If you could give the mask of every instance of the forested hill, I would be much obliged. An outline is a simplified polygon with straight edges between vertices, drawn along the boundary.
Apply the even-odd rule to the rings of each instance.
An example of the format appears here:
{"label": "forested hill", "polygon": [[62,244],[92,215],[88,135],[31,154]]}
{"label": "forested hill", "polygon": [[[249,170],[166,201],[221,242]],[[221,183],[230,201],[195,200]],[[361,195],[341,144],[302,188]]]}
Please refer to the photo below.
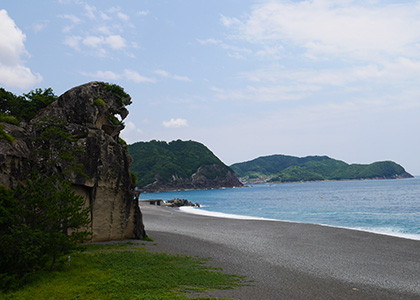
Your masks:
{"label": "forested hill", "polygon": [[201,189],[242,186],[232,170],[217,158],[207,147],[200,143],[192,141],[183,141],[179,140],[170,142],[160,141],[154,141],[147,142],[139,142],[128,146],[129,152],[133,159],[131,166],[131,171],[137,176],[138,182],[137,186],[148,192],[188,189]]}
{"label": "forested hill", "polygon": [[268,182],[285,182],[308,181],[337,180],[370,179],[382,179],[409,178],[413,176],[405,171],[403,167],[391,161],[376,162],[368,165],[358,164],[348,164],[342,161],[333,159],[326,156],[309,156],[301,158],[297,157],[282,155],[273,155],[258,158],[247,162],[237,163],[230,166],[236,174],[244,182],[253,182],[257,181]]}

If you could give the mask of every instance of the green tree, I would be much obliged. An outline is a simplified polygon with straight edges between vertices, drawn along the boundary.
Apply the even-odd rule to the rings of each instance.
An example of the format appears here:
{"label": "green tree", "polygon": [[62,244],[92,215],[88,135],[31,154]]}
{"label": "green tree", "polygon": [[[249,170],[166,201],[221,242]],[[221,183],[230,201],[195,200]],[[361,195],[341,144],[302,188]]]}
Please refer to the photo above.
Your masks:
{"label": "green tree", "polygon": [[24,95],[26,99],[25,98],[26,105],[23,110],[22,118],[28,120],[32,119],[37,113],[37,112],[46,107],[54,101],[57,97],[51,88],[47,88],[43,90],[38,88]]}
{"label": "green tree", "polygon": [[81,165],[77,163],[76,157],[82,153],[81,148],[75,145],[76,141],[66,128],[67,123],[53,118],[43,118],[36,125],[36,137],[32,140],[34,149],[31,159],[34,166],[38,171],[33,173],[30,178],[24,181],[13,191],[0,187],[0,244],[0,288],[12,288],[27,281],[35,271],[46,266],[47,262],[50,262],[50,269],[54,269],[57,258],[74,250],[80,242],[87,240],[91,234],[87,229],[90,222],[90,209],[85,207],[84,198],[76,194],[71,187],[71,183],[66,180],[69,174],[77,174],[84,176]]}
{"label": "green tree", "polygon": [[37,136],[34,140],[35,151],[33,159],[40,164],[42,173],[38,174],[34,180],[26,182],[23,191],[18,197],[23,204],[27,199],[34,200],[26,211],[37,211],[37,214],[28,216],[26,220],[36,219],[30,223],[32,227],[41,226],[40,230],[45,231],[50,243],[49,254],[53,259],[51,268],[54,268],[55,260],[58,255],[67,253],[73,249],[77,242],[81,242],[87,239],[90,233],[86,230],[77,230],[89,225],[89,208],[84,208],[84,198],[72,192],[71,185],[66,179],[67,175],[76,173],[80,176],[86,177],[82,170],[83,166],[77,163],[76,157],[83,154],[82,147],[76,145],[76,139],[71,136],[70,132],[66,129],[67,123],[55,118],[43,118],[37,125]]}
{"label": "green tree", "polygon": [[20,206],[20,216],[26,225],[37,232],[42,232],[43,236],[43,242],[47,246],[43,253],[47,258],[52,260],[51,265],[52,271],[55,265],[56,259],[59,255],[70,253],[76,247],[78,242],[84,242],[89,236],[86,226],[90,223],[89,214],[89,208],[84,208],[84,198],[73,191],[70,183],[55,176],[45,177],[34,174],[31,180],[27,180],[24,185],[19,187],[15,195],[19,202]]}
{"label": "green tree", "polygon": [[25,223],[23,206],[15,197],[13,191],[2,186],[0,186],[0,284],[0,290],[13,289],[26,282],[36,270],[46,263],[47,257],[45,254],[47,246],[45,242],[43,232],[31,227]]}
{"label": "green tree", "polygon": [[9,92],[2,88],[0,88],[0,113],[9,116],[14,116],[17,120],[22,121],[28,121],[32,119],[38,112],[40,110],[46,107],[54,101],[57,97],[51,88],[41,89],[36,89],[22,96],[17,96],[10,92]]}

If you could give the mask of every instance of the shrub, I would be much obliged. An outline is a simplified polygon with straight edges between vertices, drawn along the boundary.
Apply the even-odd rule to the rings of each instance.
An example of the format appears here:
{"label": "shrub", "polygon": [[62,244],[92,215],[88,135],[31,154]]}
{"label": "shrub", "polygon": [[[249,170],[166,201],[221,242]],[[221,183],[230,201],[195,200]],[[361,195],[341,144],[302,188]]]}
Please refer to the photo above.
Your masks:
{"label": "shrub", "polygon": [[121,103],[122,105],[126,105],[127,104],[125,100],[126,99],[130,98],[129,94],[126,93],[122,87],[116,84],[114,84],[106,83],[104,87],[105,90],[109,91],[114,94],[120,97],[121,99]]}
{"label": "shrub", "polygon": [[0,114],[0,122],[2,122],[18,126],[20,125],[20,123],[16,117],[7,115],[5,114]]}
{"label": "shrub", "polygon": [[0,124],[0,139],[3,139],[10,142],[11,143],[15,142],[14,141],[14,137],[6,132],[4,130],[4,125],[2,124]]}
{"label": "shrub", "polygon": [[119,144],[123,146],[127,146],[127,142],[123,139],[120,137],[119,138]]}
{"label": "shrub", "polygon": [[112,114],[109,114],[108,117],[108,119],[112,125],[121,125],[124,123],[121,121],[116,117]]}
{"label": "shrub", "polygon": [[93,102],[96,106],[100,107],[104,107],[105,105],[104,101],[100,98],[98,98],[93,101]]}

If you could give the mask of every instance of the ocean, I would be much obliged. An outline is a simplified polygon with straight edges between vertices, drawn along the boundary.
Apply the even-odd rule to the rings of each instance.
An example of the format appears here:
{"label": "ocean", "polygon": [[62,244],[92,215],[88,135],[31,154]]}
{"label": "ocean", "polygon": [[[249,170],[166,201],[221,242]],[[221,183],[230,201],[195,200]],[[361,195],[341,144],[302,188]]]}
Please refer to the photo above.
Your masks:
{"label": "ocean", "polygon": [[186,199],[200,204],[201,208],[182,208],[187,212],[206,214],[217,216],[236,218],[258,218],[332,226],[360,230],[412,239],[420,240],[420,177],[410,179],[343,181],[311,182],[250,185],[242,188],[179,191],[156,193],[144,193],[140,194],[140,200],[155,199],[170,200],[174,198]]}

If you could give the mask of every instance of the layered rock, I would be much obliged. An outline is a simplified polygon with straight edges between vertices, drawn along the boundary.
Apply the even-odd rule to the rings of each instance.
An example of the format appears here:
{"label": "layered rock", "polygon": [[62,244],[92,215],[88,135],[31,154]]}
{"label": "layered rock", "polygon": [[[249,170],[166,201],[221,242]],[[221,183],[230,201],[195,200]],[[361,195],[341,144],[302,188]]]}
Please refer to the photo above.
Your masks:
{"label": "layered rock", "polygon": [[[0,184],[11,187],[16,186],[17,182],[25,179],[31,168],[42,168],[42,161],[31,161],[31,152],[36,150],[33,141],[39,134],[37,124],[46,120],[53,119],[62,121],[65,125],[66,130],[76,139],[74,146],[78,146],[82,151],[76,158],[77,162],[83,165],[83,172],[87,177],[71,171],[66,177],[73,185],[74,190],[85,198],[85,205],[90,207],[91,215],[91,230],[93,234],[93,241],[117,240],[131,238],[144,238],[145,234],[141,213],[138,204],[138,200],[134,198],[132,182],[129,168],[132,161],[125,144],[120,141],[119,134],[124,127],[121,121],[129,114],[125,106],[131,103],[130,97],[126,94],[114,89],[108,84],[101,82],[91,82],[86,84],[73,88],[62,95],[48,107],[40,112],[29,124],[25,124],[21,127],[5,124],[5,131],[11,134],[16,140],[12,143],[0,139]],[[66,169],[64,163],[56,168]]]}

